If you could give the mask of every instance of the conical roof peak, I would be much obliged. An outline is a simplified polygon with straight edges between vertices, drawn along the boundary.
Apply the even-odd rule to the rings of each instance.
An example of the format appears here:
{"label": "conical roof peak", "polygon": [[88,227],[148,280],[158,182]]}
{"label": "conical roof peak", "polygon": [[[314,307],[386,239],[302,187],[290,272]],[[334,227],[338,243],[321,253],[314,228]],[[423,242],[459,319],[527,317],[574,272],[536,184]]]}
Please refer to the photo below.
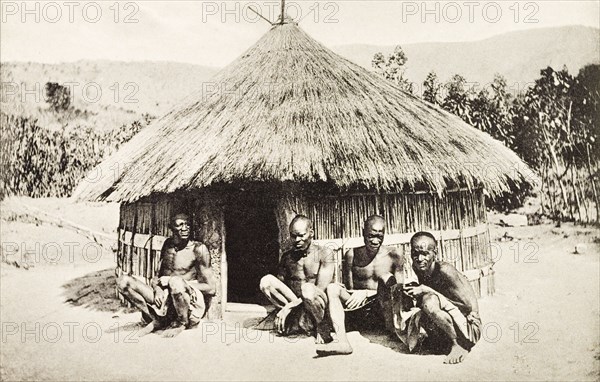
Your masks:
{"label": "conical roof peak", "polygon": [[[253,46],[219,73],[203,88],[137,135],[113,156],[100,165],[102,173],[108,175],[92,184],[83,182],[74,193],[81,198],[132,201],[154,193],[168,193],[183,189],[199,189],[218,183],[247,182],[326,182],[342,188],[360,187],[383,191],[395,191],[418,184],[425,184],[430,190],[441,192],[451,184],[470,186],[483,185],[492,193],[509,190],[510,185],[524,182],[527,168],[513,152],[488,135],[466,124],[459,118],[402,91],[391,82],[339,56],[309,36],[294,23],[276,24]],[[134,168],[122,170],[117,178],[112,177],[115,163],[136,163]],[[485,173],[475,167],[477,163],[493,163],[495,172]]]}

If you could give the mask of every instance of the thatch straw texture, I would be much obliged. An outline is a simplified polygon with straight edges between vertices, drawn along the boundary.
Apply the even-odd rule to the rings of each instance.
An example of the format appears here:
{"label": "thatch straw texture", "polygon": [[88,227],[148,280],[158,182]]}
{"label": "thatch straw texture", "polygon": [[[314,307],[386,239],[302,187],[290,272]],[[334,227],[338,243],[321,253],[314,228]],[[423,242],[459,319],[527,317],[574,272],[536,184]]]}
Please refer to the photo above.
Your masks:
{"label": "thatch straw texture", "polygon": [[[252,182],[326,182],[342,189],[357,187],[386,192],[397,191],[419,185],[441,193],[451,184],[466,187],[482,185],[493,194],[524,182],[527,168],[514,153],[488,135],[468,125],[457,117],[403,92],[392,83],[337,55],[311,38],[294,24],[276,25],[252,47],[217,75],[211,83],[140,133],[107,160],[76,189],[75,198],[92,200],[134,201],[151,194],[203,188],[216,183]],[[486,165],[493,166],[493,171],[485,170]]]}

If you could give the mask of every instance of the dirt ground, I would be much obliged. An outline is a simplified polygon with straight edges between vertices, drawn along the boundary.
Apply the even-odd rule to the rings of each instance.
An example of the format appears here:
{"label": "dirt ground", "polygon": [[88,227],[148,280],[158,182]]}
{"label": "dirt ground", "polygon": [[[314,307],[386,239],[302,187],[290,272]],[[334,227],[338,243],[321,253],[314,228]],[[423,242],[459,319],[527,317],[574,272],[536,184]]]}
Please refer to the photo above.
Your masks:
{"label": "dirt ground", "polygon": [[[124,311],[114,298],[114,256],[111,250],[70,229],[34,219],[23,207],[23,203],[112,235],[118,219],[118,206],[103,204],[75,204],[68,200],[20,198],[3,201],[1,207],[1,236],[3,261],[0,270],[1,336],[0,377],[4,380],[340,380],[600,380],[599,272],[600,233],[597,229],[578,227],[566,224],[559,228],[548,225],[514,228],[491,226],[496,276],[496,295],[480,299],[481,316],[484,322],[484,336],[462,365],[442,365],[443,355],[408,355],[399,343],[382,335],[349,333],[355,352],[349,356],[315,358],[313,339],[307,338],[285,339],[266,332],[243,329],[233,316],[222,322],[204,322],[199,329],[186,331],[172,340],[153,335],[137,339],[127,325],[139,320],[139,314]],[[587,248],[584,254],[574,254],[575,245],[584,243]],[[507,235],[513,240],[496,241]]]}

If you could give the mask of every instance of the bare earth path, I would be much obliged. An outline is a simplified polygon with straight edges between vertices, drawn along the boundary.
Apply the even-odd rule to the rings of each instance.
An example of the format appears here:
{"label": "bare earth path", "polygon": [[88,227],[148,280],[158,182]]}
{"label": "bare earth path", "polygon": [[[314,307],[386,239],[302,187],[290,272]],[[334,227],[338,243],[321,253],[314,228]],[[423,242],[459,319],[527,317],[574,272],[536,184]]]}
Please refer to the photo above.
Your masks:
{"label": "bare earth path", "polygon": [[[520,228],[492,228],[493,237],[501,237],[506,231],[516,240],[494,244],[496,259],[496,295],[480,300],[481,314],[485,324],[484,337],[463,364],[455,366],[442,365],[442,355],[407,355],[397,342],[352,332],[350,337],[356,352],[349,356],[314,359],[313,339],[283,339],[267,333],[243,329],[232,322],[206,322],[197,330],[187,331],[172,340],[153,335],[138,339],[128,337],[132,332],[114,330],[140,319],[137,313],[110,312],[111,301],[102,307],[76,306],[67,302],[69,291],[64,284],[80,282],[83,289],[86,279],[75,279],[114,267],[113,254],[104,249],[98,259],[91,245],[82,252],[89,239],[60,227],[34,222],[10,212],[14,206],[3,202],[1,228],[3,257],[8,245],[19,244],[31,248],[40,243],[39,258],[34,267],[26,270],[3,264],[0,270],[1,342],[0,372],[2,380],[274,380],[594,380],[600,379],[599,262],[598,230],[565,226],[556,230],[549,225]],[[110,231],[116,225],[115,206],[75,205],[63,200],[28,201],[98,230]],[[587,253],[580,255],[572,254],[575,243],[587,243]],[[58,258],[47,243],[56,243],[62,255],[55,265],[46,260]],[[70,259],[68,248],[75,248]],[[111,274],[110,269],[97,277]]]}

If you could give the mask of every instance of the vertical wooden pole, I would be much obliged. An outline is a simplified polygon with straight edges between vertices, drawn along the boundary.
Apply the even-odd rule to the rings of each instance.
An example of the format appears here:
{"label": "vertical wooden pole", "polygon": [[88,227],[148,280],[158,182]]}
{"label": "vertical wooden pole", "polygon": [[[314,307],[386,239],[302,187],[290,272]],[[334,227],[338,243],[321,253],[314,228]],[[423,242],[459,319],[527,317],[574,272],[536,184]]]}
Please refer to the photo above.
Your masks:
{"label": "vertical wooden pole", "polygon": [[129,263],[130,265],[129,270],[132,274],[134,270],[133,259],[135,253],[136,253],[134,245],[134,241],[137,228],[138,212],[137,207],[137,203],[133,204],[134,209],[134,213],[133,226],[131,229],[132,235],[130,244]]}
{"label": "vertical wooden pole", "polygon": [[[123,273],[122,257],[123,251],[121,237],[122,228],[123,220],[123,204],[121,203],[119,207],[119,221],[117,231],[117,258],[116,273],[118,279]],[[117,287],[115,285],[115,294],[122,304],[125,300],[120,294]]]}
{"label": "vertical wooden pole", "polygon": [[149,233],[150,241],[149,245],[150,263],[150,278],[154,277],[156,273],[155,264],[156,263],[154,250],[153,245],[153,236],[156,235],[157,228],[156,225],[156,200],[152,200],[151,212],[150,223]]}
{"label": "vertical wooden pole", "polygon": [[227,302],[228,296],[227,297],[228,287],[228,268],[227,257],[225,248],[225,244],[227,235],[225,228],[225,215],[224,211],[225,209],[221,200],[219,204],[221,206],[219,216],[220,214],[221,246],[220,273],[221,281],[221,317],[219,318],[224,318],[227,306]]}
{"label": "vertical wooden pole", "polygon": [[[440,215],[440,206],[438,202],[438,196],[432,194],[432,202],[435,214],[437,217],[437,226],[432,228],[439,230],[440,232],[439,249],[441,258],[444,259],[445,257],[444,239],[443,236],[444,229]],[[440,199],[443,208],[445,207],[442,199]]]}

